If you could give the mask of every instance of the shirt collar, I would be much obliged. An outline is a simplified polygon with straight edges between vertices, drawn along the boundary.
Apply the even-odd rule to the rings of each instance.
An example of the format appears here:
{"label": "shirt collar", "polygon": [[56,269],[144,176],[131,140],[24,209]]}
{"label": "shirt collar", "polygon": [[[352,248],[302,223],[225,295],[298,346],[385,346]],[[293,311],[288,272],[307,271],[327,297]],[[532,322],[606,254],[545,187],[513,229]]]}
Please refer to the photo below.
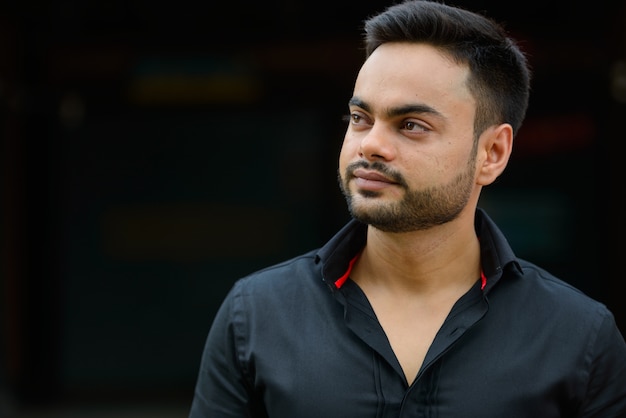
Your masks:
{"label": "shirt collar", "polygon": [[[348,275],[354,261],[366,243],[367,225],[352,219],[332,238],[317,252],[316,261],[321,264],[322,278],[332,290],[338,289]],[[482,291],[488,292],[500,279],[506,268],[516,269],[521,275],[522,270],[512,249],[502,232],[484,210],[478,207],[475,218],[475,227],[477,235],[480,239],[482,269],[486,283]]]}

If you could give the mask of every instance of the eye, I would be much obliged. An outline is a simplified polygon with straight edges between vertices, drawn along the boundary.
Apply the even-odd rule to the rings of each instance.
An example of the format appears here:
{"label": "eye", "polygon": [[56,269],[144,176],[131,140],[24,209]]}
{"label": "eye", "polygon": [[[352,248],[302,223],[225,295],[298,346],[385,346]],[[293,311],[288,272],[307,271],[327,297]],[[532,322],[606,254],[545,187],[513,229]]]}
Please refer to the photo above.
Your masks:
{"label": "eye", "polygon": [[402,129],[413,132],[427,132],[431,130],[424,125],[415,121],[409,121],[411,120],[407,121],[403,121]]}
{"label": "eye", "polygon": [[352,125],[361,126],[366,125],[369,123],[367,118],[362,114],[357,112],[353,112],[348,115],[343,116],[344,121],[348,122]]}

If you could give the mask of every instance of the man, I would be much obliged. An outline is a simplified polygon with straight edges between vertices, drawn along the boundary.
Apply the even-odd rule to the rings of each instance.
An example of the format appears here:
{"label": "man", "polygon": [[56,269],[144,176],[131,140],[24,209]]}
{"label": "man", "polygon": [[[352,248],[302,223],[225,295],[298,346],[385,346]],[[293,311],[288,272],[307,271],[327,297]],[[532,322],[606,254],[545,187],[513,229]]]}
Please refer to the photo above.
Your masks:
{"label": "man", "polygon": [[360,69],[349,104],[348,126],[339,160],[339,183],[354,219],[322,248],[255,273],[237,282],[220,308],[208,336],[189,418],[253,417],[308,418],[423,417],[460,418],[626,417],[626,345],[608,309],[535,265],[516,257],[499,229],[477,205],[482,187],[491,184],[505,169],[528,103],[529,75],[525,57],[500,26],[476,14],[434,2],[408,1],[391,7],[366,22],[366,60]]}

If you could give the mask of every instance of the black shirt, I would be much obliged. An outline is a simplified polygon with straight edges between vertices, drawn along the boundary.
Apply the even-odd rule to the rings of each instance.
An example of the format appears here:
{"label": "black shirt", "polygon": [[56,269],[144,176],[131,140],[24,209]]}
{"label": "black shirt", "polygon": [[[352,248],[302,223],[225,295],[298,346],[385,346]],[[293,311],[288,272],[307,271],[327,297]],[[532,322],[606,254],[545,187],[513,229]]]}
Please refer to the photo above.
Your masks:
{"label": "black shirt", "polygon": [[471,418],[626,417],[626,345],[608,308],[529,262],[517,258],[497,227],[480,208],[476,215],[476,228],[481,244],[481,260],[484,277],[455,304],[430,347],[416,380],[409,386],[383,330],[362,290],[348,278],[350,263],[365,245],[366,226],[352,220],[322,248],[257,272],[238,281],[223,302],[208,335],[189,418],[254,417],[291,418],[381,418],[394,417]]}

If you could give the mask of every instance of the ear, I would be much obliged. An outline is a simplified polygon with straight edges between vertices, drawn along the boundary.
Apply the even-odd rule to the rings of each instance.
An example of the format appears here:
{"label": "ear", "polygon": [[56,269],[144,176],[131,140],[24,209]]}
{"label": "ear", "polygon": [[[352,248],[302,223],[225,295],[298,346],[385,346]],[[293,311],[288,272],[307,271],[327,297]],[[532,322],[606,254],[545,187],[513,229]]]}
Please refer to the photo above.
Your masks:
{"label": "ear", "polygon": [[477,162],[479,163],[477,177],[477,183],[483,186],[493,183],[504,170],[508,163],[512,151],[513,135],[513,131],[510,124],[502,124],[493,126],[484,131],[479,140],[479,150]]}

